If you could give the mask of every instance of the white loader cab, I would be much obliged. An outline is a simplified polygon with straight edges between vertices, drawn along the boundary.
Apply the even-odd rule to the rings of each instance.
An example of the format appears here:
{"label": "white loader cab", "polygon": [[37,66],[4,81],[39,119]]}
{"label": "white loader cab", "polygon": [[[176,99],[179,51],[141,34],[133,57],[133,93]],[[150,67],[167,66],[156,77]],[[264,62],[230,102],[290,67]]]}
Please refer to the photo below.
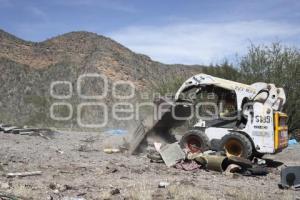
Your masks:
{"label": "white loader cab", "polygon": [[286,101],[286,97],[283,88],[278,88],[273,84],[264,83],[260,82],[249,85],[223,79],[204,74],[199,74],[190,78],[184,82],[175,95],[175,102],[187,102],[193,105],[195,113],[193,128],[186,133],[180,141],[181,145],[193,152],[205,151],[209,149],[216,150],[224,150],[228,156],[232,155],[246,158],[250,158],[254,156],[259,157],[265,154],[273,154],[279,152],[288,146],[288,129],[286,123],[287,115],[281,111]]}

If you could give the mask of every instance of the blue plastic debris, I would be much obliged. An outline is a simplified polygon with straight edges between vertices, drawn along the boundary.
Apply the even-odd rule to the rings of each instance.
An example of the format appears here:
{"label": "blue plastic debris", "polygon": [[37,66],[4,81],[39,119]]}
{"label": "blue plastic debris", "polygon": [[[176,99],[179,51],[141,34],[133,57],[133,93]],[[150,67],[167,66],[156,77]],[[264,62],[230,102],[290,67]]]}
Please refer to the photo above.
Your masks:
{"label": "blue plastic debris", "polygon": [[105,133],[113,135],[124,135],[128,133],[128,131],[123,129],[110,129],[106,131],[105,132]]}
{"label": "blue plastic debris", "polygon": [[292,139],[288,141],[288,145],[290,145],[288,146],[297,144],[299,143],[295,140],[297,139]]}

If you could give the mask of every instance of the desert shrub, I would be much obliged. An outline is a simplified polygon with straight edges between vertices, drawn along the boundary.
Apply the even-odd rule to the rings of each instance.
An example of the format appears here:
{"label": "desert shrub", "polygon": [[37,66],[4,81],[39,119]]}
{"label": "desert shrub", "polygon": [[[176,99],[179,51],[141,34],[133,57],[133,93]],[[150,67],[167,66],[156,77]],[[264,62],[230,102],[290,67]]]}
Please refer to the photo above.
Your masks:
{"label": "desert shrub", "polygon": [[300,98],[299,100],[300,92],[300,52],[298,48],[285,47],[279,43],[275,43],[269,46],[259,45],[257,46],[253,45],[249,46],[248,52],[245,56],[241,57],[240,64],[240,73],[242,78],[246,83],[250,84],[256,82],[261,82],[274,83],[278,87],[283,87],[286,93],[287,101],[284,107],[283,111],[288,114],[288,124],[290,132],[294,132],[298,129],[300,129]]}

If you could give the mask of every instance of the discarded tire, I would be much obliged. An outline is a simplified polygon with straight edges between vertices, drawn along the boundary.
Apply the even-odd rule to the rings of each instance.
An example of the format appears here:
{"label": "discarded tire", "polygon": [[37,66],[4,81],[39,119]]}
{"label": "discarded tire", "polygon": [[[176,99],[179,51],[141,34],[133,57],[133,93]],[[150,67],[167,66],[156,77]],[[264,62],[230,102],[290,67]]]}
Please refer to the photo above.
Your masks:
{"label": "discarded tire", "polygon": [[206,151],[210,149],[209,140],[205,133],[203,131],[194,129],[196,130],[191,130],[186,133],[182,138],[180,142],[181,147],[187,149],[193,153],[202,152]]}
{"label": "discarded tire", "polygon": [[220,148],[221,150],[225,150],[227,156],[234,156],[246,158],[251,158],[253,150],[252,147],[251,141],[245,136],[240,133],[234,132],[226,135],[221,139],[220,144]]}

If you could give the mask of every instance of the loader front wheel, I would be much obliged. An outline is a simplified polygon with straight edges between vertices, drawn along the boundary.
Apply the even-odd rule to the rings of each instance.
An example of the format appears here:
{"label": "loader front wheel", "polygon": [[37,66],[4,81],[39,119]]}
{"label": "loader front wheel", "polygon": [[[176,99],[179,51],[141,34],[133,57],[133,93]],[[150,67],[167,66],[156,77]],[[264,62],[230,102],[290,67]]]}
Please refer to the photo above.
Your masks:
{"label": "loader front wheel", "polygon": [[226,135],[221,139],[220,144],[220,148],[221,150],[225,150],[225,152],[228,157],[230,156],[234,156],[246,158],[251,158],[253,150],[251,142],[247,137],[240,133],[234,132],[233,132]]}
{"label": "loader front wheel", "polygon": [[209,150],[210,146],[209,144],[209,140],[205,133],[203,131],[194,129],[196,130],[189,130],[182,138],[180,142],[181,147],[187,149],[191,152],[194,153],[203,152]]}

